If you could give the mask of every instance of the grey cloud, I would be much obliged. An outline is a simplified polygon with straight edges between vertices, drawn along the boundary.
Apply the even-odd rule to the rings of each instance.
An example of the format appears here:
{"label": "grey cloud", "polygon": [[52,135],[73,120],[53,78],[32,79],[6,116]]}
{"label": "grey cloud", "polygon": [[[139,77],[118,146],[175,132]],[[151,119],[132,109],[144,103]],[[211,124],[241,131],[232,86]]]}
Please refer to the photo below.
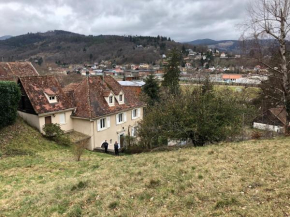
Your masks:
{"label": "grey cloud", "polygon": [[100,35],[98,34],[139,35],[162,35],[170,37],[177,41],[188,41],[200,38],[225,39],[237,39],[241,33],[234,28],[237,24],[241,23],[246,15],[246,7],[248,0],[141,0],[53,0],[0,0],[0,24],[1,26],[0,35],[17,35],[29,32],[44,32],[49,30],[60,29],[85,34]]}

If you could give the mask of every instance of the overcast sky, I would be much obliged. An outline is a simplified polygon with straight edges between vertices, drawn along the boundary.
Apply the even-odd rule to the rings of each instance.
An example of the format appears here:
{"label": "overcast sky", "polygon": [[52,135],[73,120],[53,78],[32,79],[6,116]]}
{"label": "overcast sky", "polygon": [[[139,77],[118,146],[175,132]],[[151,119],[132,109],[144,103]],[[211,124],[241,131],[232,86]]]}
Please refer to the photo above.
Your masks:
{"label": "overcast sky", "polygon": [[0,0],[0,36],[7,35],[20,35],[29,32],[44,32],[50,30],[65,30],[88,35],[112,34],[117,35],[147,35],[154,36],[161,35],[170,37],[176,41],[191,41],[197,39],[209,38],[217,40],[226,39],[238,39],[241,33],[236,27],[236,25],[242,23],[246,15],[247,4],[248,0]]}

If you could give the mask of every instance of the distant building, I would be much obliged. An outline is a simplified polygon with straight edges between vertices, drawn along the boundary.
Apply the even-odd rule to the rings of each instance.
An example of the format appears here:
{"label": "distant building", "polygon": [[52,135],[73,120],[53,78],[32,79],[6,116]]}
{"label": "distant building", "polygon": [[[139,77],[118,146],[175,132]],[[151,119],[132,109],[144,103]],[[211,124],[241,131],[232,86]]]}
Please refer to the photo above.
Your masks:
{"label": "distant building", "polygon": [[229,83],[234,82],[236,82],[236,80],[242,78],[242,75],[240,74],[223,74],[222,76],[222,80],[225,82]]}

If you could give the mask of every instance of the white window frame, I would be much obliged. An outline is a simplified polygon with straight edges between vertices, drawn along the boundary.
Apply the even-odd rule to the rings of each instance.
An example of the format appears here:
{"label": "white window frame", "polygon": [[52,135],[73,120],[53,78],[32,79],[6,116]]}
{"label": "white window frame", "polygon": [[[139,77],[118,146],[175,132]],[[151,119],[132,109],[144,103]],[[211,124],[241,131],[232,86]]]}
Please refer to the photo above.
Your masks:
{"label": "white window frame", "polygon": [[105,129],[106,127],[106,118],[102,118],[101,120],[100,118],[100,129]]}
{"label": "white window frame", "polygon": [[[117,125],[125,123],[127,121],[126,112],[122,112],[124,113],[118,113],[116,116],[116,123]],[[121,118],[122,116],[121,120],[122,119],[120,122],[120,115],[122,115]]]}
{"label": "white window frame", "polygon": [[[137,109],[133,109],[132,112],[132,120],[136,119],[140,117],[140,113],[141,109],[139,108],[135,108]],[[136,110],[136,116],[135,116],[134,112],[135,113]]]}
{"label": "white window frame", "polygon": [[[66,114],[64,113],[60,113],[59,115],[59,119],[60,125],[65,125],[66,123]],[[62,117],[63,117],[63,118],[62,119]]]}
{"label": "white window frame", "polygon": [[122,102],[123,102],[123,94],[120,94],[119,97],[119,101]]}
{"label": "white window frame", "polygon": [[123,113],[119,113],[121,114],[118,114],[118,122],[121,123],[123,122]]}
{"label": "white window frame", "polygon": [[110,128],[110,117],[104,117],[106,118],[102,118],[98,120],[97,121],[97,131],[102,131],[107,129]]}
{"label": "white window frame", "polygon": [[132,137],[136,137],[136,127],[132,127],[131,130],[131,135]]}
{"label": "white window frame", "polygon": [[113,104],[113,96],[109,96],[109,104]]}

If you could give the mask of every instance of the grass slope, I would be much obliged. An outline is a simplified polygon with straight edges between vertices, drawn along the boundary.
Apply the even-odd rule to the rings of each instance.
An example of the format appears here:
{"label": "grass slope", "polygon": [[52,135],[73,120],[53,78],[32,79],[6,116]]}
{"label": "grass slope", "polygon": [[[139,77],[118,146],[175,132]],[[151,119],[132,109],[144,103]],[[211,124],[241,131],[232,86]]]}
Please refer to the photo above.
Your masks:
{"label": "grass slope", "polygon": [[30,150],[34,154],[1,158],[0,163],[0,216],[290,216],[290,159],[289,155],[290,145],[290,139],[280,139],[229,144],[222,144],[202,148],[182,149],[170,152],[154,153],[117,157],[96,153],[86,152],[81,162],[75,162],[69,149],[57,147],[54,143],[45,140],[39,136],[37,132],[20,122],[16,123],[26,132],[7,140],[6,146],[24,147],[26,151]]}

